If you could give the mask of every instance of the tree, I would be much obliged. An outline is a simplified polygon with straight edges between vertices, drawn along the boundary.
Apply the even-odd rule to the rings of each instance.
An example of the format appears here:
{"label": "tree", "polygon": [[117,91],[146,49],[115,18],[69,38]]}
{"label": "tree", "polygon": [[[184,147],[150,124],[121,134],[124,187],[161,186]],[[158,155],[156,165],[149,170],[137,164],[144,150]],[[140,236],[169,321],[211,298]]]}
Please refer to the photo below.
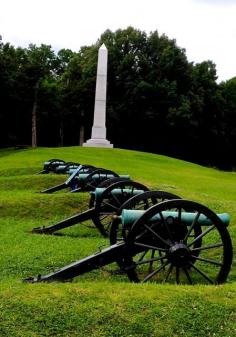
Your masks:
{"label": "tree", "polygon": [[85,139],[90,137],[93,116],[98,48],[105,42],[109,52],[108,63],[107,119],[108,137],[118,147],[138,149],[165,154],[223,168],[229,168],[236,163],[231,154],[235,146],[236,138],[235,114],[236,106],[235,93],[236,89],[235,78],[218,85],[215,65],[211,60],[195,64],[188,62],[185,50],[177,45],[176,41],[154,31],[149,34],[131,27],[113,32],[108,30],[103,33],[96,43],[90,46],[82,46],[77,54],[68,49],[62,49],[57,54],[47,45],[36,46],[31,44],[28,48],[15,48],[0,41],[0,94],[2,110],[0,108],[0,141],[3,146],[29,142],[31,128],[33,137],[33,145],[36,145],[36,131],[37,133],[37,142],[42,145],[78,145],[85,129]]}

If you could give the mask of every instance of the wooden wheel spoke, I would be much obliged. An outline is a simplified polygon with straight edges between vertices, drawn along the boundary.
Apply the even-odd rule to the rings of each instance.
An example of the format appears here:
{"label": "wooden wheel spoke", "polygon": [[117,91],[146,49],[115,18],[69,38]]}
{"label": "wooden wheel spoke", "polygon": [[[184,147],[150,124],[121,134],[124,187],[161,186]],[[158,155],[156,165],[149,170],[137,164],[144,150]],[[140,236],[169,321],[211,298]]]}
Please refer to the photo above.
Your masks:
{"label": "wooden wheel spoke", "polygon": [[153,230],[152,228],[145,224],[144,227],[154,235],[159,240],[163,243],[168,246],[171,246],[169,242],[168,242],[164,239],[158,234],[154,231]]}
{"label": "wooden wheel spoke", "polygon": [[104,215],[99,217],[100,221],[101,221],[107,218],[108,216],[109,215]]}
{"label": "wooden wheel spoke", "polygon": [[152,268],[154,260],[153,261],[155,254],[156,251],[153,249],[151,255],[151,260],[149,266],[149,272],[153,271],[152,270]]}
{"label": "wooden wheel spoke", "polygon": [[189,261],[190,266],[199,273],[202,277],[206,279],[209,283],[214,284],[214,282],[203,272],[193,264],[190,262]]}
{"label": "wooden wheel spoke", "polygon": [[193,284],[192,280],[188,271],[186,267],[183,267],[184,272],[190,284]]}
{"label": "wooden wheel spoke", "polygon": [[215,244],[210,245],[206,246],[203,246],[191,249],[192,252],[197,251],[212,249],[220,247],[223,247],[223,243],[217,243]]}
{"label": "wooden wheel spoke", "polygon": [[145,250],[141,255],[138,260],[138,262],[143,260],[143,259],[146,255],[148,251],[149,250]]}
{"label": "wooden wheel spoke", "polygon": [[173,244],[174,241],[173,236],[170,230],[169,225],[166,221],[162,213],[163,212],[160,212],[160,216],[163,223],[167,231],[169,238]]}
{"label": "wooden wheel spoke", "polygon": [[190,227],[189,228],[187,233],[184,239],[183,238],[183,242],[186,242],[188,238],[189,238],[191,233],[199,218],[201,213],[199,212],[197,212],[196,216],[193,221]]}
{"label": "wooden wheel spoke", "polygon": [[163,283],[167,282],[171,273],[173,269],[173,264],[170,264],[170,265],[167,272],[165,279],[164,278]]}
{"label": "wooden wheel spoke", "polygon": [[181,213],[181,208],[182,207],[178,208],[178,222],[180,225],[181,221],[181,217],[182,211]]}
{"label": "wooden wheel spoke", "polygon": [[118,205],[121,206],[121,203],[117,197],[112,193],[111,194],[112,197]]}
{"label": "wooden wheel spoke", "polygon": [[176,266],[176,283],[179,284],[180,282],[179,275],[179,271],[180,271],[179,267]]}
{"label": "wooden wheel spoke", "polygon": [[131,190],[131,194],[133,197],[134,187],[135,186],[132,186]]}
{"label": "wooden wheel spoke", "polygon": [[99,212],[99,215],[101,216],[105,215],[104,216],[114,215],[109,212]]}
{"label": "wooden wheel spoke", "polygon": [[151,263],[165,259],[168,259],[165,257],[155,257],[153,258],[147,259],[145,260],[141,260],[134,263],[137,265],[145,264],[147,263]]}
{"label": "wooden wheel spoke", "polygon": [[197,256],[192,255],[193,258],[200,261],[212,264],[218,266],[223,266],[223,264],[217,261],[209,259],[201,258]]}
{"label": "wooden wheel spoke", "polygon": [[86,183],[86,186],[88,186],[92,188],[92,189],[96,187],[96,185],[92,185],[91,183]]}
{"label": "wooden wheel spoke", "polygon": [[189,244],[188,243],[188,247],[191,247],[192,245],[203,237],[207,234],[216,227],[214,226],[216,225],[213,225],[209,227],[203,232],[198,236]]}
{"label": "wooden wheel spoke", "polygon": [[103,201],[103,205],[109,206],[110,207],[116,210],[120,209],[119,208],[107,202]]}
{"label": "wooden wheel spoke", "polygon": [[141,247],[147,248],[149,249],[153,249],[165,252],[169,251],[167,250],[169,249],[165,249],[163,248],[157,247],[150,245],[138,242],[134,242],[134,245]]}
{"label": "wooden wheel spoke", "polygon": [[162,271],[165,267],[166,266],[169,264],[169,261],[166,261],[165,263],[161,265],[158,269],[155,270],[144,278],[143,282],[146,282],[147,281],[158,273]]}

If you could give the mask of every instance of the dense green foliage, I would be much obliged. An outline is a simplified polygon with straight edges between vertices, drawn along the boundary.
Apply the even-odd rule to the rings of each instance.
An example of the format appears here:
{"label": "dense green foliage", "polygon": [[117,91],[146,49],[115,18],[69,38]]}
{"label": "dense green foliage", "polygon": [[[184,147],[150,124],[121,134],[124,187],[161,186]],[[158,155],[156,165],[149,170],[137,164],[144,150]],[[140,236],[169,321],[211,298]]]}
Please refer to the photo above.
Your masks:
{"label": "dense green foliage", "polygon": [[235,190],[236,186],[235,173],[226,173],[163,156],[139,152],[114,149],[99,149],[71,147],[52,149],[41,148],[30,150],[0,150],[1,165],[0,170],[0,220],[1,239],[0,254],[0,335],[11,337],[67,336],[116,337],[163,337],[176,336],[199,337],[225,337],[234,336],[236,332],[236,269],[234,264],[226,284],[219,286],[206,286],[202,285],[190,286],[183,285],[131,284],[124,275],[111,275],[108,268],[86,274],[70,283],[35,284],[31,285],[22,283],[21,278],[48,272],[97,251],[99,247],[107,245],[107,240],[103,239],[95,229],[77,226],[66,230],[64,236],[34,235],[30,233],[32,227],[50,224],[87,208],[88,194],[72,194],[61,192],[51,195],[35,193],[42,189],[64,181],[65,176],[50,175],[35,175],[42,167],[42,163],[48,159],[54,157],[106,167],[121,173],[128,173],[135,179],[151,187],[173,192],[185,198],[197,201],[205,204],[217,212],[227,212],[231,215],[230,233],[235,247],[236,239],[236,199]]}
{"label": "dense green foliage", "polygon": [[114,31],[106,30],[94,45],[82,47],[77,53],[62,48],[57,54],[47,45],[36,46],[31,44],[28,48],[15,48],[7,43],[0,43],[0,97],[1,101],[0,118],[0,146],[31,144],[31,115],[33,107],[37,107],[37,123],[38,145],[44,146],[73,145],[79,144],[80,127],[85,127],[85,139],[90,138],[93,113],[97,57],[97,51],[101,43],[105,43],[109,51],[107,113],[108,139],[118,147],[148,151],[165,154],[209,165],[214,165],[228,170],[236,165],[236,160],[232,153],[236,145],[236,113],[235,78],[217,85],[216,65],[210,60],[197,64],[188,62],[185,51],[177,45],[175,40],[170,40],[166,35],[159,35],[157,31],[148,34],[128,26],[127,29]]}

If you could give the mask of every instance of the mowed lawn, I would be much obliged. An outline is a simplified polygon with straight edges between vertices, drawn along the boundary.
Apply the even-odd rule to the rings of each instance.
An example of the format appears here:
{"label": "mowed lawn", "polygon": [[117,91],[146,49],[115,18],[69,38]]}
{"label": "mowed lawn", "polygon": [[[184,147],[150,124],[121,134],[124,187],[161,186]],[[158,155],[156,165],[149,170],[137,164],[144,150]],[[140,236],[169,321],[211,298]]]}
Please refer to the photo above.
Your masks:
{"label": "mowed lawn", "polygon": [[223,336],[231,337],[236,336],[236,268],[234,263],[227,282],[221,286],[210,285],[140,284],[131,284],[125,275],[113,275],[109,266],[76,278],[72,283],[52,283],[26,284],[22,282],[23,278],[47,273],[88,255],[108,245],[108,240],[101,237],[96,230],[82,226],[67,229],[62,236],[36,235],[30,232],[33,227],[49,225],[88,208],[89,193],[70,194],[63,191],[51,195],[39,194],[40,190],[61,183],[66,179],[66,175],[35,175],[42,167],[43,162],[51,158],[60,158],[66,161],[73,161],[105,168],[115,171],[120,174],[128,174],[134,179],[146,185],[150,188],[168,191],[187,199],[199,202],[219,213],[228,212],[231,218],[229,230],[234,246],[236,242],[236,173],[223,172],[159,155],[118,149],[98,149],[75,147],[66,148],[45,148],[18,150],[8,149],[0,149],[0,228],[1,234],[0,257],[0,337],[51,336],[67,337],[80,336],[128,337],[135,336],[171,337],[176,336]]}

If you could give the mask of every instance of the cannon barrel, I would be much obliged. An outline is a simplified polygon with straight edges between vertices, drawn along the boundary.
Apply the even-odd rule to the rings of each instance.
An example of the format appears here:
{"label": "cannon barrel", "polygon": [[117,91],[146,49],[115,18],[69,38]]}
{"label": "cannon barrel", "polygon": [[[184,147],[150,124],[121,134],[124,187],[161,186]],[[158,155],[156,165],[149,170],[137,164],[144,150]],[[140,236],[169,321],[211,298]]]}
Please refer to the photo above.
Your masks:
{"label": "cannon barrel", "polygon": [[[123,226],[127,227],[131,227],[145,212],[146,211],[140,210],[132,210],[122,209],[121,219]],[[197,213],[186,212],[182,212],[181,215],[181,223],[187,226],[190,226],[193,222],[197,215]],[[170,211],[163,211],[162,214],[165,220],[170,221],[174,220],[178,220],[179,213],[178,212]],[[202,226],[209,226],[212,224],[210,219],[205,216],[206,215],[200,214],[197,223],[201,225]],[[226,226],[228,226],[230,221],[230,217],[228,213],[223,213],[221,214],[217,214],[217,215],[224,224]],[[160,214],[159,213],[155,215],[150,219],[151,222],[155,222],[161,220]]]}
{"label": "cannon barrel", "polygon": [[58,173],[65,173],[65,170],[67,166],[65,163],[64,165],[60,165],[56,167],[55,172]]}
{"label": "cannon barrel", "polygon": [[55,173],[61,173],[68,174],[68,173],[70,169],[77,170],[77,168],[82,166],[84,166],[78,163],[74,163],[70,162],[72,163],[65,163],[64,165],[60,165],[55,168]]}
{"label": "cannon barrel", "polygon": [[[109,179],[114,177],[114,175],[110,174],[101,173],[101,174],[98,173],[93,175],[93,179],[96,180],[103,178]],[[81,173],[77,178],[79,181],[83,181],[87,178],[89,174],[85,173]],[[129,179],[130,179],[130,176],[128,175],[119,175],[120,178]]]}
{"label": "cannon barrel", "polygon": [[[130,189],[120,189],[118,188],[111,191],[111,193],[112,195],[117,196],[124,194],[128,195],[132,193],[132,196],[140,194],[144,192],[144,190]],[[99,187],[94,190],[95,191],[90,192],[90,194],[94,194],[96,200],[101,197],[106,188],[99,188]]]}

